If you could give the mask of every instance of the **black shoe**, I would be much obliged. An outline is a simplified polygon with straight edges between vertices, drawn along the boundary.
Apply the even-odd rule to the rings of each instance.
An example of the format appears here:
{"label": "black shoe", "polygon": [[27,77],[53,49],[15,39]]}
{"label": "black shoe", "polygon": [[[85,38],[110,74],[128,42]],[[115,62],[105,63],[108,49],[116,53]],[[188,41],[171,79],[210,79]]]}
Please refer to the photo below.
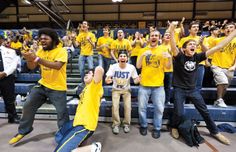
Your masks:
{"label": "black shoe", "polygon": [[20,120],[20,117],[18,116],[14,116],[16,117],[10,118],[8,119],[8,123],[12,123],[19,124]]}
{"label": "black shoe", "polygon": [[147,134],[147,127],[140,127],[139,131],[141,135],[146,136]]}
{"label": "black shoe", "polygon": [[152,137],[156,139],[160,137],[160,130],[153,130],[152,133]]}

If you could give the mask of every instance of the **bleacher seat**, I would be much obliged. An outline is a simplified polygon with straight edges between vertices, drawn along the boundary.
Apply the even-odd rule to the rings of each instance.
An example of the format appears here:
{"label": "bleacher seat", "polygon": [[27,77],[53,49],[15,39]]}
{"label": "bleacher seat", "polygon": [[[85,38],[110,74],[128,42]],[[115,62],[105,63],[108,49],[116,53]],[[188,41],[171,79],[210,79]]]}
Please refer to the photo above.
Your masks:
{"label": "bleacher seat", "polygon": [[15,93],[18,94],[27,94],[30,90],[35,84],[33,83],[16,83],[15,86]]}
{"label": "bleacher seat", "polygon": [[32,73],[33,74],[27,73],[21,73],[17,75],[16,82],[28,82],[26,83],[31,82],[36,82],[41,78],[40,74]]}

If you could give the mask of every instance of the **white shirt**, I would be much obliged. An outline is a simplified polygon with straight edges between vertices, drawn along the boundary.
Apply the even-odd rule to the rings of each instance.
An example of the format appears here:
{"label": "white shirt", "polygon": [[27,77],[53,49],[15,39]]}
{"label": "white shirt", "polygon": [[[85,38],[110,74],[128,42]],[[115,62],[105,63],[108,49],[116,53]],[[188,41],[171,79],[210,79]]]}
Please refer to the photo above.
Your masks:
{"label": "white shirt", "polygon": [[0,71],[2,72],[5,72],[7,76],[13,74],[17,67],[18,58],[17,57],[15,50],[8,48],[7,48],[4,46],[0,46],[0,49],[2,56],[4,71]]}
{"label": "white shirt", "polygon": [[134,79],[138,77],[137,71],[136,70],[134,66],[128,63],[127,63],[125,68],[123,69],[119,67],[119,63],[117,63],[112,65],[111,65],[109,69],[106,74],[106,76],[108,76],[112,77],[113,83],[113,89],[118,90],[129,90],[130,88],[130,78],[132,77]]}

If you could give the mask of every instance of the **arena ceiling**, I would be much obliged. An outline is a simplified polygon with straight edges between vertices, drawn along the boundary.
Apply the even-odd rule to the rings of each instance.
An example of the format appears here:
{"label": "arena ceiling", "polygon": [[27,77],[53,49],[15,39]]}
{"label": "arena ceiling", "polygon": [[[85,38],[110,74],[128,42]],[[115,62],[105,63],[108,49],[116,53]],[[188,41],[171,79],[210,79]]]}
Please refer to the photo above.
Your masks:
{"label": "arena ceiling", "polygon": [[83,20],[87,20],[92,22],[121,21],[135,21],[180,20],[184,16],[187,20],[198,19],[204,19],[202,20],[211,19],[235,19],[236,12],[235,9],[236,4],[236,0],[123,0],[123,2],[117,3],[112,2],[112,0],[27,0],[32,3],[27,5],[26,0],[0,0],[0,23],[16,23],[18,24],[22,22],[49,22],[47,21],[62,22],[58,24],[63,24],[69,20],[73,22],[78,22]]}

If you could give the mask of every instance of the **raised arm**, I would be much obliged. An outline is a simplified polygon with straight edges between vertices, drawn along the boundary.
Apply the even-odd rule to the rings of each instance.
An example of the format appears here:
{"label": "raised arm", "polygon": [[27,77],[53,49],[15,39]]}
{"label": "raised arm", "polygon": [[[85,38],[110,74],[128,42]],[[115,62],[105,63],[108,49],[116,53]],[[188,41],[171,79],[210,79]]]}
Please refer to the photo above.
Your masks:
{"label": "raised arm", "polygon": [[233,39],[236,37],[236,30],[235,30],[223,40],[218,44],[214,47],[210,49],[207,51],[206,52],[206,57],[207,57],[223,48],[224,47]]}
{"label": "raised arm", "polygon": [[104,70],[101,66],[97,66],[95,69],[94,74],[94,81],[95,83],[99,83],[103,78]]}
{"label": "raised arm", "polygon": [[170,37],[171,51],[173,52],[173,56],[177,56],[179,52],[179,50],[176,46],[175,38],[174,35],[174,31],[178,23],[179,22],[174,21],[176,22],[171,22],[169,28],[170,33]]}

